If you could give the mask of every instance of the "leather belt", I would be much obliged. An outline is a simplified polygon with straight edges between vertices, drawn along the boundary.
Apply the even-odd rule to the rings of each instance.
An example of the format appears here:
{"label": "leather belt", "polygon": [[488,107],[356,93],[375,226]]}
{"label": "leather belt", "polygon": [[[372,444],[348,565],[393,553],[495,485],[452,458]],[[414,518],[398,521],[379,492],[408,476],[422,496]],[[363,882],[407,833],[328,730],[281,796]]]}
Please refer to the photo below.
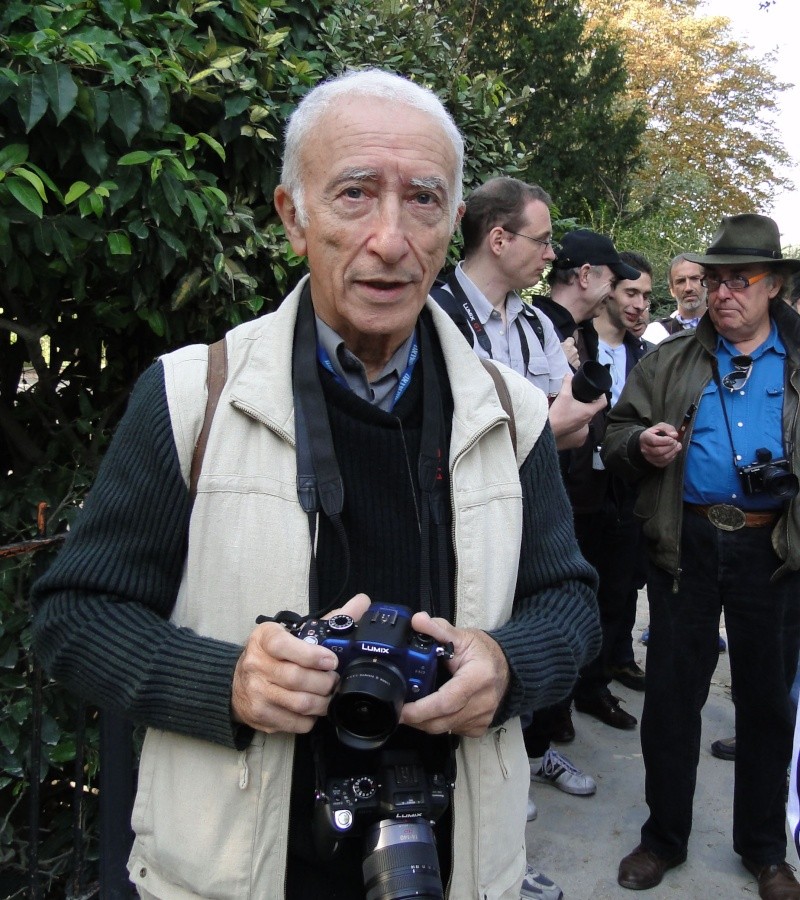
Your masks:
{"label": "leather belt", "polygon": [[746,527],[768,527],[774,525],[780,515],[780,510],[765,510],[761,511],[743,510],[730,504],[719,504],[707,505],[685,503],[686,508],[693,512],[706,518],[717,528],[724,531],[736,531]]}

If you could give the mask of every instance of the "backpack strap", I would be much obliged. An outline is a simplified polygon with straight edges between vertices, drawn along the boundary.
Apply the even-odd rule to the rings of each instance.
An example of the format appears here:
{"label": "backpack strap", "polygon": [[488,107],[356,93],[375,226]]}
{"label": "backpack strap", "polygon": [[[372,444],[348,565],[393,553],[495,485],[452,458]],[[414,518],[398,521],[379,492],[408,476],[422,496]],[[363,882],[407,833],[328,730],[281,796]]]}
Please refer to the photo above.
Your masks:
{"label": "backpack strap", "polygon": [[208,363],[206,383],[207,387],[207,400],[203,424],[194,451],[190,471],[189,494],[190,504],[194,505],[199,477],[202,469],[203,460],[212,423],[222,390],[227,379],[227,353],[226,342],[224,338],[208,346]]}
{"label": "backpack strap", "polygon": [[509,432],[513,449],[516,457],[517,449],[517,436],[514,410],[509,391],[505,381],[495,365],[490,361],[480,357],[481,364],[482,363],[494,382],[497,394],[503,408],[509,417]]}

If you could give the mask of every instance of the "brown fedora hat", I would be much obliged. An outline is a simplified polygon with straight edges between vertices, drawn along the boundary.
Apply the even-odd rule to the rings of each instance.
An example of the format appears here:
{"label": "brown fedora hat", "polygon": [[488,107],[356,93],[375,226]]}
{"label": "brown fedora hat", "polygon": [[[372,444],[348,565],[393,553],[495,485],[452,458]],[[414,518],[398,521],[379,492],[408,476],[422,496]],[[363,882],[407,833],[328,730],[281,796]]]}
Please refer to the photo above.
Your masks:
{"label": "brown fedora hat", "polygon": [[685,259],[704,266],[728,266],[742,264],[756,264],[781,265],[792,271],[800,271],[800,260],[784,258],[782,254],[778,227],[774,220],[766,216],[755,214],[742,214],[723,218],[721,224],[705,254],[683,253]]}

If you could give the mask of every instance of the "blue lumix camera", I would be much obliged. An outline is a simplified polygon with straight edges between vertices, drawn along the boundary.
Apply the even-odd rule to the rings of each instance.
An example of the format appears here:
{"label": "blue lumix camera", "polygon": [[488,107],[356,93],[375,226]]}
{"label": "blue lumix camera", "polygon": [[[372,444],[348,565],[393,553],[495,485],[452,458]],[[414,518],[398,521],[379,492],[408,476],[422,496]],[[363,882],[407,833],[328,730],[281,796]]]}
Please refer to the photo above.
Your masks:
{"label": "blue lumix camera", "polygon": [[431,637],[414,631],[411,625],[412,611],[407,606],[373,603],[357,624],[349,615],[340,614],[327,619],[314,619],[286,625],[299,639],[332,649],[339,658],[340,682],[328,708],[340,742],[354,749],[371,750],[381,747],[396,729],[404,703],[425,697],[435,688],[438,672],[438,660],[453,658],[453,644],[440,644]]}

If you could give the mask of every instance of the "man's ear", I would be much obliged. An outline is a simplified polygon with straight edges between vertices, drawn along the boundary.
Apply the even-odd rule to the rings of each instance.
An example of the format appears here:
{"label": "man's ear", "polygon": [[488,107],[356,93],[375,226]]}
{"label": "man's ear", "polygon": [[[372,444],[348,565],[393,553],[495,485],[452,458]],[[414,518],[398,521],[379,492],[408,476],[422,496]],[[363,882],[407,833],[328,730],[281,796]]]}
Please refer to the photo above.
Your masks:
{"label": "man's ear", "polygon": [[581,287],[587,287],[592,267],[589,263],[585,263],[578,269],[578,281]]}
{"label": "man's ear", "polygon": [[462,201],[457,208],[455,220],[453,228],[453,234],[455,231],[459,226],[465,212],[466,208],[466,204]]}
{"label": "man's ear", "polygon": [[281,184],[277,186],[274,192],[274,204],[283,224],[287,236],[294,252],[299,256],[305,256],[307,247],[305,228],[299,223],[297,209],[293,199],[285,186]]}
{"label": "man's ear", "polygon": [[489,232],[487,236],[488,240],[488,246],[491,252],[496,255],[500,253],[506,241],[506,232],[501,226],[494,226]]}
{"label": "man's ear", "polygon": [[776,296],[784,286],[784,279],[782,275],[777,274],[773,274],[771,280],[771,285],[768,294],[770,300]]}

